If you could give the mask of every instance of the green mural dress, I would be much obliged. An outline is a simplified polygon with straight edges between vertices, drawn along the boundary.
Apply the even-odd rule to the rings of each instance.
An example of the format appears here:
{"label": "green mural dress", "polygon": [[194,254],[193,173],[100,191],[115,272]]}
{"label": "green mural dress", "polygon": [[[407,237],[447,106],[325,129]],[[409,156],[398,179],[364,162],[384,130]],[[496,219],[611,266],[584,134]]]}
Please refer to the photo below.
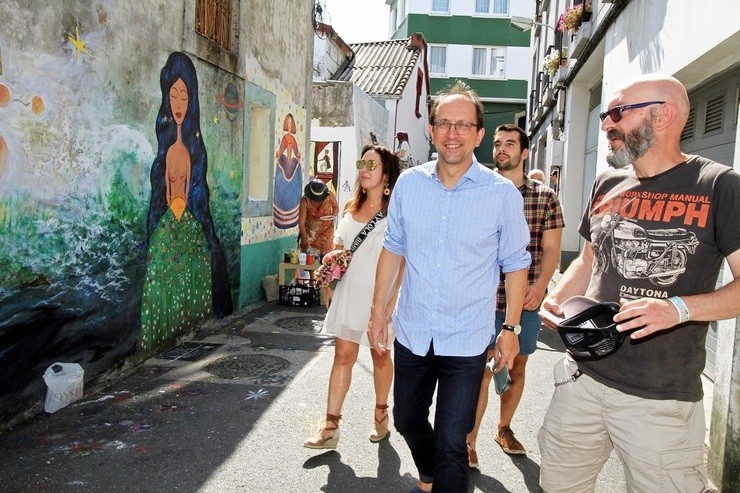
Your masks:
{"label": "green mural dress", "polygon": [[145,349],[152,349],[160,346],[176,337],[200,326],[206,320],[212,318],[211,255],[207,241],[201,225],[186,208],[178,222],[172,209],[168,209],[161,219],[150,239],[147,267],[143,293],[141,321],[142,329],[142,344]]}

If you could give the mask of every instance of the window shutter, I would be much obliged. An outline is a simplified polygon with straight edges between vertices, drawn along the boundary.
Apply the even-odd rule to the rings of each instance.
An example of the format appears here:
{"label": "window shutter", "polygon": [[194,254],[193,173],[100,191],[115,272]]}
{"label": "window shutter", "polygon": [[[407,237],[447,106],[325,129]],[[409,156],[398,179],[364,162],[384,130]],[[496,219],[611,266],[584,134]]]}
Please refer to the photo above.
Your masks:
{"label": "window shutter", "polygon": [[681,135],[681,141],[689,140],[694,138],[695,134],[696,116],[696,108],[691,106],[689,113],[687,122],[685,126]]}
{"label": "window shutter", "polygon": [[710,133],[716,131],[721,131],[723,125],[724,95],[723,95],[707,101],[704,128],[704,134]]}

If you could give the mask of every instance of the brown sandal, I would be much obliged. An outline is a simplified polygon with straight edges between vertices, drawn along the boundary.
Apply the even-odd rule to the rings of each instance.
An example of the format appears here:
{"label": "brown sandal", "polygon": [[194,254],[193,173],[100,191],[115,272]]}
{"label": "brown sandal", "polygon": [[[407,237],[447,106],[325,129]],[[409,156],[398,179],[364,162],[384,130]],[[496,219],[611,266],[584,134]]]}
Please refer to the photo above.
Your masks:
{"label": "brown sandal", "polygon": [[[341,419],[341,415],[337,415],[327,414],[319,430],[311,437],[303,442],[304,447],[312,449],[335,449],[338,444],[340,434],[339,427],[339,420]],[[333,426],[328,425],[333,424]]]}
{"label": "brown sandal", "polygon": [[377,418],[374,418],[374,427],[369,436],[370,442],[377,443],[387,438],[390,434],[388,426],[388,404],[376,404],[375,409],[378,410],[384,411],[384,415],[382,419],[378,420]]}

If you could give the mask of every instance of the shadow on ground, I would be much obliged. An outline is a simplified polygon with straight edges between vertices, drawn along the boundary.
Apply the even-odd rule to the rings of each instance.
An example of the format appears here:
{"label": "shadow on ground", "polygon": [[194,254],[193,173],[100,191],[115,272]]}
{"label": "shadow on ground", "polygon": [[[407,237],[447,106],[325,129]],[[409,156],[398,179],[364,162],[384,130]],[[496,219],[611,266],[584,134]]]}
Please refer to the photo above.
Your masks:
{"label": "shadow on ground", "polygon": [[[334,341],[315,333],[324,315],[323,308],[294,310],[272,304],[252,312],[236,314],[198,331],[194,339],[149,360],[125,376],[98,388],[86,389],[84,399],[52,414],[40,414],[31,421],[0,434],[0,468],[3,472],[3,491],[52,491],[56,492],[101,491],[151,492],[156,491],[196,492],[233,454],[285,388],[304,368],[318,350]],[[287,330],[278,325],[283,318],[293,318]],[[392,462],[392,454],[386,454],[386,463]]]}
{"label": "shadow on ground", "polygon": [[401,461],[400,457],[389,441],[385,440],[379,444],[378,453],[378,460],[377,477],[358,477],[352,467],[342,462],[341,454],[332,450],[317,456],[312,457],[305,461],[303,467],[307,469],[313,469],[319,467],[328,467],[327,484],[321,490],[327,493],[338,493],[355,492],[360,493],[377,491],[382,492],[401,492],[409,490],[416,484],[416,480],[408,474],[400,475]]}

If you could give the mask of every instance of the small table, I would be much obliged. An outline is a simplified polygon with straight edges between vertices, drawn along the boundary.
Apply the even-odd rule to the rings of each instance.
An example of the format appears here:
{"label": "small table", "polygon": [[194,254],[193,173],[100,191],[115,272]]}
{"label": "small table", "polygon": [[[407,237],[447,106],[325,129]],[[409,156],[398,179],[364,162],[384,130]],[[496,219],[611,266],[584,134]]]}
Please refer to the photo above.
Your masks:
{"label": "small table", "polygon": [[278,285],[285,285],[285,270],[301,270],[314,271],[320,267],[321,263],[315,263],[310,265],[306,264],[296,264],[292,263],[280,262],[279,264]]}

